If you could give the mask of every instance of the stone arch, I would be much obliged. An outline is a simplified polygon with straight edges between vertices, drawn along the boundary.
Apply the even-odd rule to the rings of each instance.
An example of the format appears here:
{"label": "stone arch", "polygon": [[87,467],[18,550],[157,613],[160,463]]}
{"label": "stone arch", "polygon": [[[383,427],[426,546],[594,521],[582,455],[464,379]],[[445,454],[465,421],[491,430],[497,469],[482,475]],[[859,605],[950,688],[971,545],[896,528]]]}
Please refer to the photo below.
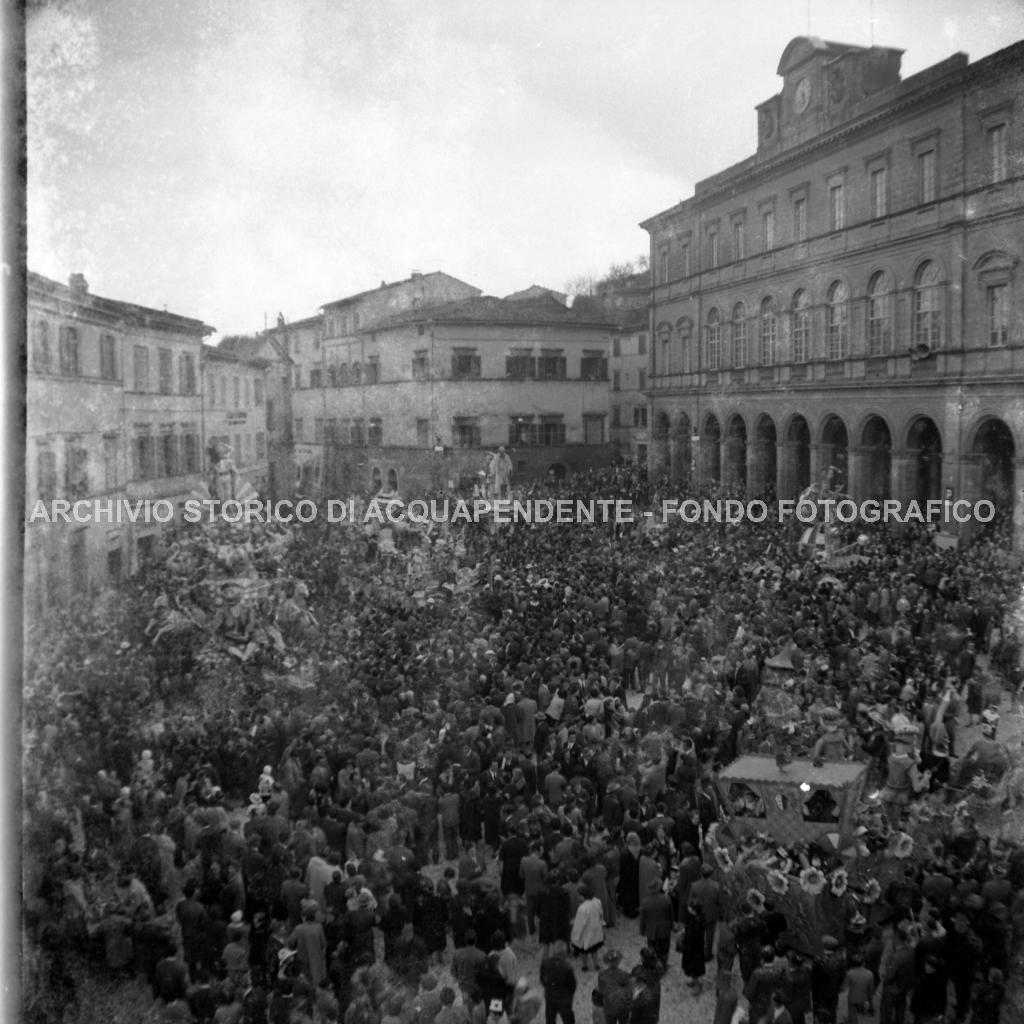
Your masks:
{"label": "stone arch", "polygon": [[748,433],[745,419],[738,413],[734,413],[727,422],[726,444],[722,478],[726,486],[739,488],[745,494],[747,483],[747,467]]}
{"label": "stone arch", "polygon": [[668,413],[663,410],[657,413],[654,419],[652,434],[653,451],[651,464],[654,475],[659,476],[670,476],[672,469],[672,456],[670,444],[671,424]]}
{"label": "stone arch", "polygon": [[942,499],[943,442],[940,429],[933,419],[922,414],[913,418],[906,431],[904,445],[911,458],[909,488],[911,496],[924,508],[926,501]]}
{"label": "stone arch", "polygon": [[754,430],[752,470],[751,478],[748,482],[751,495],[758,496],[768,494],[769,499],[774,499],[777,488],[777,453],[778,431],[774,420],[768,413],[761,413],[756,420]]}
{"label": "stone arch", "polygon": [[547,474],[549,478],[556,480],[565,480],[567,473],[565,465],[559,462],[556,462],[549,465],[547,469]]}
{"label": "stone arch", "polygon": [[878,414],[870,414],[864,420],[860,430],[859,440],[861,464],[859,478],[855,483],[859,500],[872,499],[881,501],[891,497],[892,452],[892,432],[885,418]]}
{"label": "stone arch", "polygon": [[967,450],[977,476],[974,500],[986,499],[992,502],[999,512],[1012,512],[1016,504],[1015,483],[1015,461],[1020,447],[1011,428],[1001,417],[989,414],[979,417],[969,433],[970,442]]}
{"label": "stone arch", "polygon": [[700,485],[717,484],[721,479],[721,438],[722,434],[721,426],[717,417],[714,413],[708,413],[705,417],[700,439],[700,452],[698,472]]}
{"label": "stone arch", "polygon": [[784,465],[782,495],[796,497],[811,484],[811,449],[812,437],[810,425],[802,414],[792,414],[787,425],[785,433],[786,447],[786,461]]}
{"label": "stone arch", "polygon": [[[843,419],[836,414],[828,414],[822,421],[820,433],[820,476],[825,479],[833,466],[836,471],[833,475],[832,487],[847,488],[849,480],[849,432]],[[821,483],[819,479],[813,483]]]}
{"label": "stone arch", "polygon": [[672,480],[689,481],[692,474],[693,447],[691,438],[693,429],[691,420],[686,412],[680,412],[676,426],[673,432],[672,457]]}

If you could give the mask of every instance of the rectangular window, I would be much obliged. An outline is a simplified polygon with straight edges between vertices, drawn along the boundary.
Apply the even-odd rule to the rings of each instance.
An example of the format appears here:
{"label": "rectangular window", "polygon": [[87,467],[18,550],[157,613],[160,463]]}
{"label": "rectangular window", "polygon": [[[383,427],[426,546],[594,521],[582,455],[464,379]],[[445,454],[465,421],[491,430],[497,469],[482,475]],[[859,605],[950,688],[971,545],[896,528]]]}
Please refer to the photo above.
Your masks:
{"label": "rectangular window", "polygon": [[581,356],[580,371],[580,379],[584,381],[602,381],[608,379],[608,361],[603,352],[585,352]]}
{"label": "rectangular window", "polygon": [[795,241],[802,241],[806,240],[807,234],[806,204],[806,199],[800,198],[794,201],[794,237]]}
{"label": "rectangular window", "polygon": [[429,361],[428,350],[424,349],[422,350],[416,350],[413,355],[412,366],[412,376],[414,380],[423,380],[428,378],[429,372]]}
{"label": "rectangular window", "polygon": [[172,394],[173,355],[170,349],[160,348],[158,352],[159,386],[159,390],[160,394],[167,395]]}
{"label": "rectangular window", "polygon": [[615,338],[613,341],[613,357],[621,357],[621,339]]}
{"label": "rectangular window", "polygon": [[830,230],[834,232],[840,230],[844,227],[845,220],[844,187],[841,183],[830,187],[829,192],[830,226]]}
{"label": "rectangular window", "polygon": [[584,415],[584,444],[600,444],[604,443],[604,415]]}
{"label": "rectangular window", "polygon": [[295,389],[302,389],[302,370],[301,366],[294,366],[294,385]]}
{"label": "rectangular window", "polygon": [[274,408],[274,399],[268,397],[266,401],[266,426],[268,431],[272,431],[275,430]]}
{"label": "rectangular window", "polygon": [[77,329],[70,327],[61,327],[59,337],[59,355],[60,373],[65,375],[74,376],[79,376],[79,341]]}
{"label": "rectangular window", "polygon": [[621,427],[621,406],[617,405],[613,405],[611,411],[611,427]]}
{"label": "rectangular window", "polygon": [[177,438],[174,434],[168,433],[163,435],[161,439],[162,459],[162,475],[166,477],[178,475],[178,455]]}
{"label": "rectangular window", "polygon": [[380,365],[378,356],[371,356],[365,365],[365,375],[364,384],[377,384],[380,379]]}
{"label": "rectangular window", "polygon": [[100,338],[100,374],[102,379],[112,381],[117,379],[116,364],[115,337],[110,334],[103,334]]}
{"label": "rectangular window", "polygon": [[555,379],[566,380],[566,358],[561,354],[561,350],[543,350],[538,361],[538,378],[546,380]]}
{"label": "rectangular window", "polygon": [[236,410],[240,408],[241,400],[241,395],[240,378],[234,376],[233,381],[233,406]]}
{"label": "rectangular window", "polygon": [[134,445],[134,477],[138,480],[147,480],[155,477],[155,447],[154,440],[149,434],[140,434],[135,436]]}
{"label": "rectangular window", "polygon": [[480,446],[480,428],[475,418],[457,417],[453,423],[453,446],[465,448]]}
{"label": "rectangular window", "polygon": [[538,429],[538,443],[542,445],[557,445],[566,443],[566,428],[562,416],[546,416],[541,418],[541,422]]}
{"label": "rectangular window", "polygon": [[72,502],[87,496],[89,492],[88,457],[88,452],[79,441],[68,440],[65,445],[65,498]]}
{"label": "rectangular window", "polygon": [[744,222],[740,221],[733,224],[734,235],[733,244],[733,256],[734,260],[741,260],[745,258],[745,226]]}
{"label": "rectangular window", "polygon": [[180,394],[189,396],[195,395],[197,383],[194,356],[190,353],[183,353],[179,358]]}
{"label": "rectangular window", "polygon": [[613,373],[613,391],[617,392],[621,390],[621,371],[615,370]]}
{"label": "rectangular window", "polygon": [[796,363],[804,363],[808,361],[810,348],[810,311],[805,308],[799,308],[794,312],[793,323],[793,358]]}
{"label": "rectangular window", "polygon": [[312,368],[310,371],[310,388],[318,388],[322,386],[322,370],[319,368]]}
{"label": "rectangular window", "polygon": [[669,280],[669,254],[667,249],[664,249],[660,254],[660,279],[663,284]]}
{"label": "rectangular window", "polygon": [[481,375],[481,360],[475,349],[455,349],[452,354],[452,378],[457,379],[479,379]]}
{"label": "rectangular window", "polygon": [[199,471],[199,438],[197,434],[193,433],[188,433],[183,436],[182,442],[183,458],[183,464],[182,469],[184,473],[189,474],[195,473]]}
{"label": "rectangular window", "polygon": [[762,246],[764,251],[771,251],[774,247],[774,210],[763,211],[762,218]]}
{"label": "rectangular window", "polygon": [[41,373],[51,373],[50,327],[46,321],[36,321],[33,326],[33,347],[32,352],[33,358],[32,362],[34,370]]}
{"label": "rectangular window", "polygon": [[254,403],[256,406],[260,406],[264,404],[264,381],[260,377],[253,380]]}
{"label": "rectangular window", "polygon": [[255,436],[256,458],[258,459],[262,459],[266,457],[266,437],[264,432],[257,432]]}
{"label": "rectangular window", "polygon": [[690,247],[688,243],[681,246],[681,276],[685,278],[690,276]]}
{"label": "rectangular window", "polygon": [[524,446],[536,442],[536,427],[533,423],[533,416],[525,417],[510,417],[508,427],[508,442],[510,446]]}
{"label": "rectangular window", "polygon": [[536,361],[530,349],[524,350],[513,350],[506,358],[506,376],[510,379],[536,379]]}
{"label": "rectangular window", "polygon": [[133,352],[134,368],[134,391],[139,392],[146,392],[149,388],[149,349],[145,346],[134,346]]}
{"label": "rectangular window", "polygon": [[638,351],[639,355],[647,355],[647,346],[648,338],[645,333],[641,333],[638,338]]}
{"label": "rectangular window", "polygon": [[103,441],[104,463],[104,491],[109,492],[117,490],[120,485],[118,469],[119,441],[118,436],[104,436]]}
{"label": "rectangular window", "polygon": [[294,418],[294,436],[296,441],[304,441],[304,422],[302,418]]}
{"label": "rectangular window", "polygon": [[934,202],[936,198],[935,150],[929,150],[918,154],[917,160],[919,200],[920,204],[929,204]]}
{"label": "rectangular window", "polygon": [[332,444],[336,443],[341,439],[338,432],[339,426],[337,418],[327,418],[325,425],[325,441]]}
{"label": "rectangular window", "polygon": [[713,269],[717,268],[719,264],[719,243],[717,231],[711,231],[708,236],[708,247],[709,267]]}
{"label": "rectangular window", "polygon": [[314,443],[323,443],[325,439],[325,431],[323,418],[314,418],[313,422],[314,426]]}
{"label": "rectangular window", "polygon": [[362,446],[365,442],[364,422],[362,418],[354,418],[351,423],[350,432],[350,436],[351,444],[357,446]]}
{"label": "rectangular window", "polygon": [[871,172],[871,217],[875,219],[884,217],[887,213],[887,168],[883,167]]}
{"label": "rectangular window", "polygon": [[373,417],[369,419],[368,436],[368,443],[374,446],[378,446],[382,444],[382,420],[378,417]]}
{"label": "rectangular window", "polygon": [[636,406],[633,410],[633,424],[635,428],[646,428],[648,420],[648,411],[646,406]]}
{"label": "rectangular window", "polygon": [[647,384],[647,372],[645,368],[640,368],[638,371],[638,389],[642,391],[646,390]]}
{"label": "rectangular window", "polygon": [[1005,180],[1008,176],[1007,143],[1007,127],[1005,123],[989,128],[987,132],[991,179],[992,183],[997,183]]}
{"label": "rectangular window", "polygon": [[1004,283],[987,287],[986,293],[989,329],[989,346],[1006,345],[1008,338],[1008,331],[1010,311],[1009,306],[1009,285]]}
{"label": "rectangular window", "polygon": [[420,446],[428,446],[430,443],[430,420],[427,418],[418,418],[416,421],[416,426],[417,444]]}
{"label": "rectangular window", "polygon": [[57,497],[57,478],[56,455],[50,447],[39,447],[37,458],[37,489],[38,499],[48,504]]}

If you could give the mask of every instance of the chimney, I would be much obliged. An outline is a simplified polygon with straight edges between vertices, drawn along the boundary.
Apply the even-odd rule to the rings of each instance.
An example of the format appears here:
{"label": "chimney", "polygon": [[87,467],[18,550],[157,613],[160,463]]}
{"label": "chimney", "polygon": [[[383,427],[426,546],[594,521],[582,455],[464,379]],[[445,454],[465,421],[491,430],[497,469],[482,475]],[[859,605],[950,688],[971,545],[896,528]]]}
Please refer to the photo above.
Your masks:
{"label": "chimney", "polygon": [[82,273],[72,273],[69,278],[69,287],[71,291],[77,295],[84,295],[88,293],[88,283]]}
{"label": "chimney", "polygon": [[279,329],[285,327],[285,320],[282,313],[279,312],[277,318],[277,326]]}
{"label": "chimney", "polygon": [[413,269],[411,273],[411,278],[413,281],[417,281],[421,279],[422,275],[421,271]]}

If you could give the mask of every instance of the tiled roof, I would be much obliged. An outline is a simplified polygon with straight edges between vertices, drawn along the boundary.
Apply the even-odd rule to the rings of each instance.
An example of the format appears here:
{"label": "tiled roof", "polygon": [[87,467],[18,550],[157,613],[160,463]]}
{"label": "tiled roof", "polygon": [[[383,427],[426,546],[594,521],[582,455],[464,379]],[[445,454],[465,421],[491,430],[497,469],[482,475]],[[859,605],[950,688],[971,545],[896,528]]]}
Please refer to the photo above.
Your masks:
{"label": "tiled roof", "polygon": [[[335,307],[357,301],[369,295],[411,283],[415,280],[425,279],[440,276],[448,277],[452,280],[459,280],[440,271],[436,271],[419,275],[415,278],[411,276],[396,282],[382,282],[378,288],[371,289],[322,304],[322,308]],[[465,282],[459,281],[460,284],[464,284],[480,295],[480,290],[469,285]]]}
{"label": "tiled roof", "polygon": [[584,309],[568,308],[550,296],[544,299],[511,301],[489,296],[481,296],[430,307],[419,308],[396,316],[373,328],[378,329],[382,326],[421,322],[458,323],[462,322],[504,324],[582,325],[608,327],[613,323],[603,312]]}

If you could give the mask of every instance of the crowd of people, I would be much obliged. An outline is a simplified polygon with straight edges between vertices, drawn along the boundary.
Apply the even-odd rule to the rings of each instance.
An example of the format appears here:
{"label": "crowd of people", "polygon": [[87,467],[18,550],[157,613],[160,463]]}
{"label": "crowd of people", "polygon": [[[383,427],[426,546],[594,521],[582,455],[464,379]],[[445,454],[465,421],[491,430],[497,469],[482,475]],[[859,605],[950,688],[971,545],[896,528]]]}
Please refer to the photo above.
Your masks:
{"label": "crowd of people", "polygon": [[[865,527],[858,562],[841,570],[818,564],[776,523],[731,526],[558,524],[437,531],[412,573],[412,558],[372,561],[355,531],[316,524],[298,528],[288,549],[290,670],[311,685],[291,688],[247,664],[230,705],[216,697],[218,679],[179,635],[152,641],[103,628],[79,640],[82,661],[118,657],[132,669],[103,667],[98,685],[83,684],[74,656],[47,662],[45,700],[26,701],[31,790],[26,796],[26,924],[36,951],[37,990],[70,1011],[79,999],[80,958],[115,982],[145,979],[157,1020],[278,1023],[307,1018],[366,1024],[493,1022],[574,1021],[583,990],[595,1022],[657,1024],[664,986],[682,986],[696,1005],[711,974],[715,1024],[738,1020],[836,1024],[840,993],[846,991],[851,1024],[878,1011],[880,1024],[955,1020],[997,1024],[1024,930],[1024,846],[992,838],[968,815],[930,845],[872,902],[868,876],[847,891],[837,933],[810,943],[773,903],[733,897],[717,837],[729,814],[716,776],[744,752],[864,762],[879,788],[863,819],[883,847],[928,796],[1000,783],[998,815],[1015,810],[1015,751],[1000,740],[1004,692],[1016,699],[1024,681],[1016,622],[1022,580],[1002,526],[958,549],[938,549],[928,533]],[[657,506],[661,495],[639,470],[625,466],[559,483],[559,497],[623,497]],[[793,851],[790,875],[828,862],[826,851]],[[621,937],[632,931],[645,939],[636,965],[625,965]],[[982,721],[984,738],[966,745],[960,731]],[[539,952],[539,975],[522,967]],[[125,684],[104,689],[103,672]]]}

